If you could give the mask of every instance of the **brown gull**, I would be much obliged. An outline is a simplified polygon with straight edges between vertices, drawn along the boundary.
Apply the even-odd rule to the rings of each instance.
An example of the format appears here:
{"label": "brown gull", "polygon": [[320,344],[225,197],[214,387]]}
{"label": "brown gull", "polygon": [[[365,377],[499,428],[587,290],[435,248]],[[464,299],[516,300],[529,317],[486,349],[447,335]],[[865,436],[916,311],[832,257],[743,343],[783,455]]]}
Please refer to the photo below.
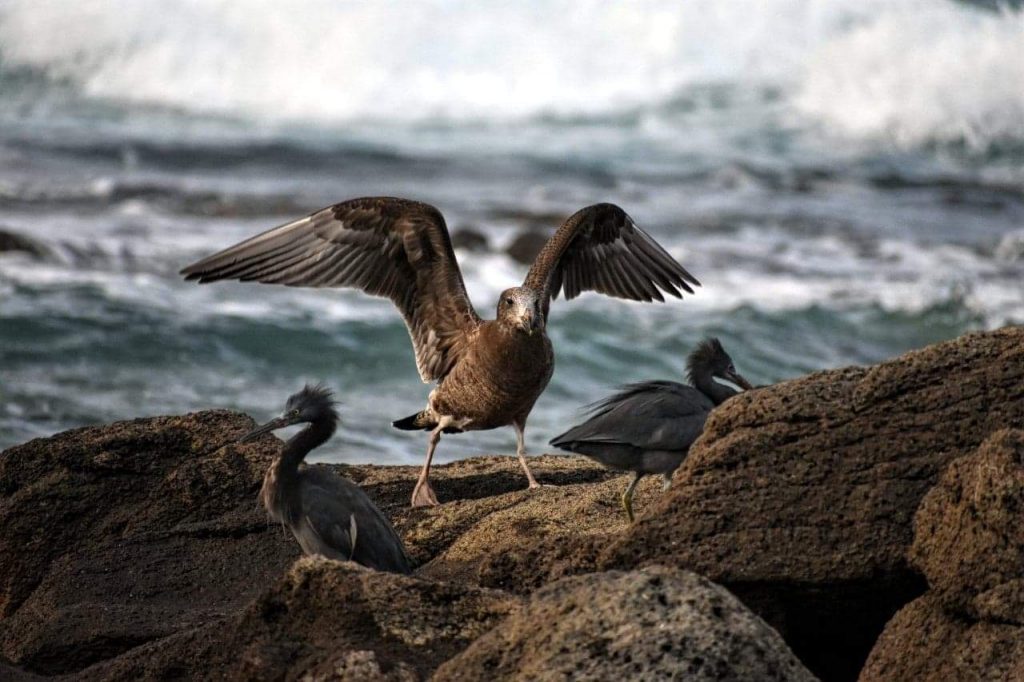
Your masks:
{"label": "brown gull", "polygon": [[512,424],[516,432],[518,457],[531,488],[539,487],[525,459],[524,429],[533,405],[548,384],[553,370],[553,349],[546,332],[550,301],[562,291],[568,300],[587,290],[636,301],[663,301],[662,291],[678,298],[699,283],[619,207],[605,202],[581,209],[566,220],[539,253],[522,286],[506,289],[498,298],[496,320],[483,320],[475,311],[467,295],[443,216],[434,206],[401,198],[367,197],[342,202],[256,236],[182,269],[187,279],[203,282],[234,280],[312,287],[351,287],[393,300],[407,323],[421,380],[436,383],[422,411],[393,423],[398,429],[431,431],[426,458],[412,495],[412,506],[438,504],[429,481],[430,463],[442,433],[492,429]]}

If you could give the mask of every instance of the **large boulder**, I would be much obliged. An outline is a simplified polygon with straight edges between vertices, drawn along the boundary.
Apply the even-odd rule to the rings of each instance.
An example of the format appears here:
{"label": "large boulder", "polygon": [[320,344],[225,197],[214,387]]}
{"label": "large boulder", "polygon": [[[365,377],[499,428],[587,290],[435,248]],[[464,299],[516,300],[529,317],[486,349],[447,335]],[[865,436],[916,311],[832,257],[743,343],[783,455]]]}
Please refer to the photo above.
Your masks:
{"label": "large boulder", "polygon": [[894,612],[924,591],[925,583],[905,558],[913,537],[912,520],[919,503],[950,461],[970,452],[995,430],[1024,422],[1024,328],[1009,328],[994,332],[971,334],[870,367],[827,371],[735,396],[714,412],[666,494],[657,497],[629,532],[578,537],[569,531],[538,540],[534,548],[486,560],[488,584],[508,585],[516,575],[543,574],[533,580],[539,585],[568,574],[666,564],[698,572],[725,586],[777,629],[810,669],[825,679],[854,680],[879,633]]}
{"label": "large boulder", "polygon": [[564,579],[534,592],[528,603],[499,626],[475,641],[462,653],[441,666],[434,677],[437,682],[472,682],[485,679],[497,682],[544,679],[601,680],[647,679],[712,680],[810,681],[815,679],[791,652],[778,634],[724,589],[692,573],[661,567],[651,567],[637,571],[600,573]]}
{"label": "large boulder", "polygon": [[0,455],[0,656],[30,671],[51,674],[74,671],[138,645],[236,611],[259,594],[299,555],[298,547],[277,528],[270,527],[255,499],[271,454],[268,446],[239,448],[227,444],[252,427],[252,419],[235,413],[216,411],[183,416],[143,419],[71,431],[11,448]]}
{"label": "large boulder", "polygon": [[939,681],[944,680],[999,680],[1024,679],[1024,523],[1024,430],[1006,430],[992,435],[975,453],[951,462],[940,483],[926,495],[915,518],[915,538],[909,554],[912,562],[926,575],[930,591],[900,611],[890,622],[874,648],[861,675],[862,682],[889,680]]}
{"label": "large boulder", "polygon": [[308,556],[297,561],[288,572],[239,614],[201,628],[156,642],[81,672],[81,680],[198,679],[247,680],[266,679],[332,679],[359,682],[384,681],[405,682],[425,679],[439,665],[506,618],[519,604],[519,599],[503,592],[372,571],[353,563]]}

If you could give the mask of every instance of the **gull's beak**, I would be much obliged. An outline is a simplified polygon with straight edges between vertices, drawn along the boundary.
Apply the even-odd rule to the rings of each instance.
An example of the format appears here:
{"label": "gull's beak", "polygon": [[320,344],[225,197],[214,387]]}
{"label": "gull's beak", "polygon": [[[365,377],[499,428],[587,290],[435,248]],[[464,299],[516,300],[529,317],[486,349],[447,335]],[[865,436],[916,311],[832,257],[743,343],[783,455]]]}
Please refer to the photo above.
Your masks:
{"label": "gull's beak", "polygon": [[238,442],[243,443],[250,442],[265,434],[291,425],[293,421],[284,416],[280,416],[256,428],[243,436]]}
{"label": "gull's beak", "polygon": [[531,310],[528,309],[523,311],[519,318],[519,328],[531,336],[539,327],[539,317]]}
{"label": "gull's beak", "polygon": [[755,388],[747,380],[738,373],[734,371],[726,373],[724,378],[738,386],[744,390],[749,390]]}

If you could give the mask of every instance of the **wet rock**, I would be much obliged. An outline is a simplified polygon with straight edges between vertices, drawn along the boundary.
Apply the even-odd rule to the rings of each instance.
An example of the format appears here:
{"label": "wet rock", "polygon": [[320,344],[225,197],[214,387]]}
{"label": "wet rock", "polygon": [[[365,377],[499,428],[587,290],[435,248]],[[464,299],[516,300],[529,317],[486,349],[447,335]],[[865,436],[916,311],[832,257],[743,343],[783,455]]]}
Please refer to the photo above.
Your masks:
{"label": "wet rock", "polygon": [[1004,430],[993,435],[974,453],[951,462],[938,485],[925,496],[915,518],[915,538],[909,553],[912,563],[924,572],[930,588],[927,594],[900,611],[886,627],[871,654],[860,679],[865,682],[877,680],[997,680],[1024,679],[1024,526],[1020,522],[1024,504],[1024,430]]}
{"label": "wet rock", "polygon": [[52,256],[52,252],[50,248],[41,242],[11,230],[4,228],[0,228],[0,253],[7,252],[21,252],[26,253],[35,258],[40,259],[44,259]]}
{"label": "wet rock", "polygon": [[552,234],[535,230],[529,230],[520,233],[513,240],[506,249],[506,253],[517,262],[527,265],[531,265]]}
{"label": "wet rock", "polygon": [[656,566],[637,571],[600,573],[564,579],[536,591],[524,608],[440,667],[433,679],[442,682],[487,680],[502,681],[545,679],[602,680],[647,679],[726,680],[814,680],[777,633],[722,588],[692,573]]}
{"label": "wet rock", "polygon": [[486,236],[476,228],[467,226],[456,229],[451,236],[452,244],[455,249],[460,249],[472,252],[484,252],[488,251],[490,247],[489,242]]}
{"label": "wet rock", "polygon": [[507,617],[520,604],[518,599],[501,592],[372,571],[352,563],[307,556],[294,564],[288,572],[241,613],[216,624],[158,642],[82,672],[81,679],[126,680],[165,678],[250,680],[255,679],[314,679],[412,681],[425,679],[441,662],[450,658]]}

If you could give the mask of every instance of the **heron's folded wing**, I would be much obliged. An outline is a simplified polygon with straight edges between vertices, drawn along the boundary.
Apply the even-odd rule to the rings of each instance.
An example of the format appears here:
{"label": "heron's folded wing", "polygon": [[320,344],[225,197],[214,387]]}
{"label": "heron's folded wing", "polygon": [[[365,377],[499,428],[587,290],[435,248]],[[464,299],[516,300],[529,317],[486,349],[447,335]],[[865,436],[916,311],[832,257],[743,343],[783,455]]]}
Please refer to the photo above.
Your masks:
{"label": "heron's folded wing", "polygon": [[662,291],[681,298],[681,290],[692,293],[692,286],[700,283],[691,275],[649,235],[637,226],[621,208],[613,204],[603,203],[584,208],[567,219],[539,253],[526,278],[524,285],[540,292],[546,316],[551,299],[564,289],[566,299],[572,299],[584,291],[593,290],[613,297],[642,301],[664,301]]}
{"label": "heron's folded wing", "polygon": [[592,415],[585,421],[552,440],[552,444],[579,442],[616,443],[646,450],[685,450],[699,437],[707,417],[714,405],[707,397],[692,387],[673,382],[651,381],[625,386],[621,391],[595,404]]}
{"label": "heron's folded wing", "polygon": [[340,558],[353,560],[376,569],[404,573],[411,573],[411,565],[403,544],[390,522],[358,485],[319,466],[308,466],[303,472],[304,482],[302,500],[303,512],[309,523],[326,542],[338,551]]}
{"label": "heron's folded wing", "polygon": [[208,282],[226,279],[311,287],[351,287],[392,300],[403,315],[413,343],[418,370],[423,381],[439,380],[449,372],[481,321],[469,301],[442,214],[433,206],[400,198],[368,197],[340,203],[260,234],[182,269],[187,279]]}

